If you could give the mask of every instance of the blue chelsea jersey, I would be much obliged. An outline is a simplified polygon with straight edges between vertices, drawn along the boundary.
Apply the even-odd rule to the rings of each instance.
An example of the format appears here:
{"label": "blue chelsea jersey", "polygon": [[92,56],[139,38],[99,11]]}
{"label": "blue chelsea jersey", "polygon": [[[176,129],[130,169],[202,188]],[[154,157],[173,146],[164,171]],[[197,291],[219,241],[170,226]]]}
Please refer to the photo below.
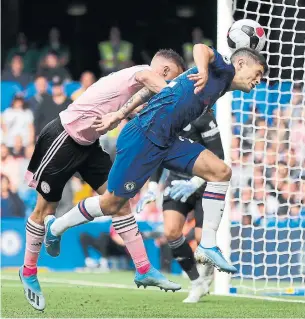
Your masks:
{"label": "blue chelsea jersey", "polygon": [[179,132],[191,122],[197,118],[216,102],[218,98],[227,92],[235,74],[234,66],[226,61],[215,49],[214,51],[215,58],[213,62],[209,64],[208,76],[208,80],[203,90],[197,94],[194,93],[194,82],[188,79],[187,75],[199,73],[197,67],[191,68],[177,77],[172,81],[163,89],[157,94],[149,100],[148,104],[138,116],[138,123],[147,137],[155,144],[161,147],[169,147]]}

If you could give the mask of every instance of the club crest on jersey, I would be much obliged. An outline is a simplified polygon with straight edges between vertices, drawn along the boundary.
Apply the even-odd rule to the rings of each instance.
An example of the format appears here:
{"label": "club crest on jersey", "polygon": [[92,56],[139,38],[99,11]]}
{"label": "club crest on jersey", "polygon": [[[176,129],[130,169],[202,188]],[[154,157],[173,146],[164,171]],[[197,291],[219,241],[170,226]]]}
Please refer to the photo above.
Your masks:
{"label": "club crest on jersey", "polygon": [[46,194],[48,194],[49,193],[51,189],[50,190],[50,186],[47,182],[43,181],[41,184],[41,190]]}
{"label": "club crest on jersey", "polygon": [[225,63],[229,65],[230,63],[231,65],[231,61],[229,57],[227,56],[223,56],[223,59]]}
{"label": "club crest on jersey", "polygon": [[136,183],[134,182],[126,182],[124,185],[125,190],[129,192],[133,191],[135,189],[136,185]]}

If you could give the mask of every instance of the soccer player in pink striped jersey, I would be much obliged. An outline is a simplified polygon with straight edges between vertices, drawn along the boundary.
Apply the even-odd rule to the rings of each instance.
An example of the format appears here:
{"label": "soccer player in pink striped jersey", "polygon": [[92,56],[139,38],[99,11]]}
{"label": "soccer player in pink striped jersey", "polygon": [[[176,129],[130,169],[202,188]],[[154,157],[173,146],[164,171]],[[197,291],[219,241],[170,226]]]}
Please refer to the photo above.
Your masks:
{"label": "soccer player in pink striped jersey", "polygon": [[[51,239],[54,234],[54,241],[45,241],[47,252],[54,257],[58,256],[60,252],[60,243],[57,236],[65,230],[54,226],[56,207],[61,198],[63,189],[68,180],[77,172],[99,194],[103,194],[106,188],[105,184],[112,164],[109,156],[100,146],[98,140],[103,131],[96,132],[95,128],[100,118],[109,113],[120,110],[122,114],[122,118],[127,116],[134,108],[135,103],[140,105],[146,102],[152,94],[160,92],[167,84],[165,80],[171,80],[180,74],[184,69],[183,59],[173,50],[160,50],[155,54],[150,65],[144,65],[136,66],[119,71],[102,78],[91,86],[64,111],[60,113],[59,117],[48,124],[41,132],[28,168],[26,178],[30,187],[36,188],[38,197],[35,209],[27,221],[26,230],[26,246],[24,264],[20,269],[19,274],[23,285],[26,298],[35,309],[42,311],[45,307],[45,300],[40,287],[37,276],[37,263],[39,254],[46,231]],[[179,290],[180,286],[171,282],[150,265],[137,224],[127,203],[113,219],[113,226],[124,241],[134,262],[137,272],[137,284],[157,286],[164,289]],[[84,200],[78,206],[79,214],[75,224],[83,223],[91,221],[100,214],[99,200],[97,196],[95,201],[88,203]],[[104,132],[112,127],[106,125]],[[136,98],[132,96],[138,92]]]}

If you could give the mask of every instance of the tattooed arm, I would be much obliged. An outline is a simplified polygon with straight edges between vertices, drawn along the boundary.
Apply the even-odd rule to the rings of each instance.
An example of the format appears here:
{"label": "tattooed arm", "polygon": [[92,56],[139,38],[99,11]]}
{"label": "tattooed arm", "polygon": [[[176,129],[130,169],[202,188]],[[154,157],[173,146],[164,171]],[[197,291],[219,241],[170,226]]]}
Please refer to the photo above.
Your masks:
{"label": "tattooed arm", "polygon": [[[118,111],[118,113],[121,113],[122,119],[128,117],[129,114],[137,108],[147,102],[155,93],[149,90],[148,88],[144,87],[129,99]],[[139,112],[142,108],[138,110]]]}
{"label": "tattooed arm", "polygon": [[[145,87],[143,88],[132,97],[131,97],[127,103],[120,108],[120,111],[125,118],[134,110],[149,100],[155,93],[159,93],[167,84],[165,80],[160,75],[153,71],[145,69],[147,70],[138,71],[135,75],[136,81],[143,84]],[[139,111],[143,108],[140,108],[136,111]]]}
{"label": "tattooed arm", "polygon": [[[149,70],[138,71],[135,75],[136,81],[143,84],[145,87],[140,90],[123,105],[119,110],[124,118],[125,118],[133,111],[141,105],[145,103],[155,94],[160,92],[167,84],[165,80],[160,75],[153,71]],[[138,109],[141,110],[142,108]]]}
{"label": "tattooed arm", "polygon": [[[150,91],[148,88],[144,87],[129,99],[118,111],[107,114],[100,119],[96,119],[96,120],[92,126],[95,130],[101,134],[105,134],[108,131],[115,128],[119,124],[121,120],[128,117],[131,113],[133,111],[141,105],[147,102],[155,93]],[[136,111],[139,111],[143,108],[141,108]]]}
{"label": "tattooed arm", "polygon": [[153,71],[149,70],[143,70],[136,72],[135,77],[136,81],[144,85],[144,87],[128,100],[118,111],[107,114],[100,119],[96,119],[92,126],[95,130],[101,134],[104,134],[108,131],[116,127],[120,122],[122,120],[128,117],[129,114],[141,105],[148,101],[152,95],[161,91],[167,84],[165,80],[159,75]]}

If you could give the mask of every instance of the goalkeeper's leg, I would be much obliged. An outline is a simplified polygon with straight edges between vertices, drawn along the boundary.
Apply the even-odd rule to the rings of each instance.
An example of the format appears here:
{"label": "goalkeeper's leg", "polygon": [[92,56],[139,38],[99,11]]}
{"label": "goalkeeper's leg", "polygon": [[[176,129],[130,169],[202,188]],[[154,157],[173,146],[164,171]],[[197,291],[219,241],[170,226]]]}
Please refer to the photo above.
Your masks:
{"label": "goalkeeper's leg", "polygon": [[190,204],[184,203],[165,198],[163,204],[164,224],[165,234],[174,257],[188,276],[191,281],[191,288],[189,296],[183,302],[198,302],[202,296],[208,293],[208,287],[198,272],[192,249],[183,236],[182,232],[185,221],[185,216],[191,209]]}

